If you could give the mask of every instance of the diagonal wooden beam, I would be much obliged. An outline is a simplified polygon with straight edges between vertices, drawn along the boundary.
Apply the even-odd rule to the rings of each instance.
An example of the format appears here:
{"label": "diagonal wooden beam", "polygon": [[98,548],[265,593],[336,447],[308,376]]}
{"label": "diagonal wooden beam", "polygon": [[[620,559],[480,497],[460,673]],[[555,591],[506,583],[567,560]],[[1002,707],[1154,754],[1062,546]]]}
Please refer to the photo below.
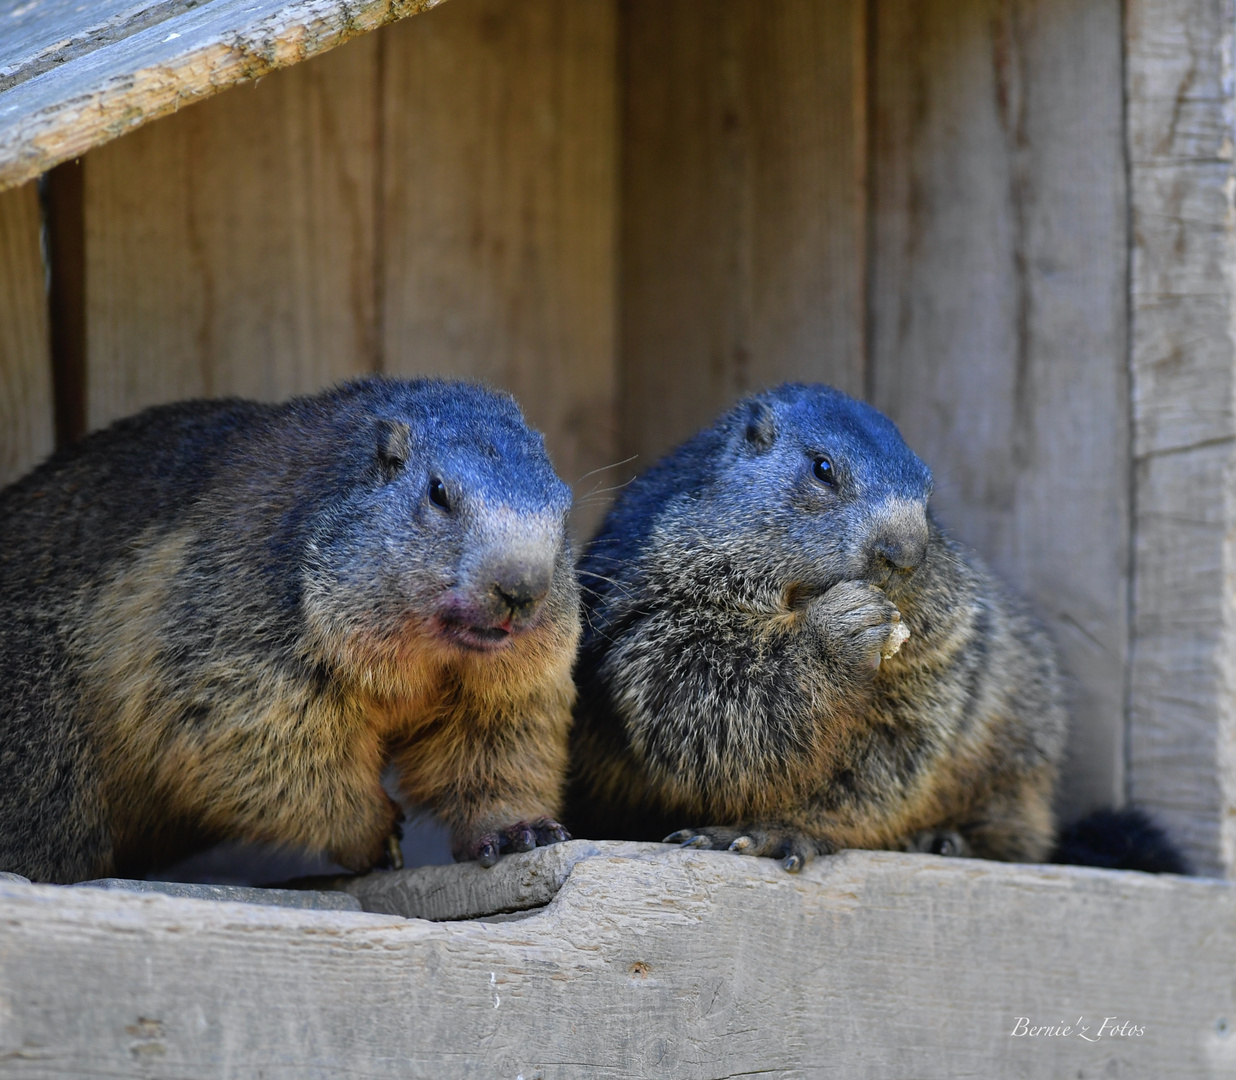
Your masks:
{"label": "diagonal wooden beam", "polygon": [[70,5],[62,34],[35,36],[0,23],[0,85],[14,83],[0,94],[0,190],[16,185],[154,119],[227,88],[299,62],[385,24],[436,7],[442,0],[212,0],[197,4],[135,4],[131,23],[106,19],[108,6]]}

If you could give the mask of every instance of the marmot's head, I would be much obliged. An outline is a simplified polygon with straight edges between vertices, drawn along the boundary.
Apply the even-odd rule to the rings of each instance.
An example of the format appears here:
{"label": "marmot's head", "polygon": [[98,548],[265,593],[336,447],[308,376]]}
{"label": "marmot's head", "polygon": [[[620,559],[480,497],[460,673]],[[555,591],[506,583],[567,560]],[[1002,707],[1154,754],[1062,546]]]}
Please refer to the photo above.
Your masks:
{"label": "marmot's head", "polygon": [[420,663],[428,652],[471,655],[501,652],[554,620],[575,623],[577,598],[565,525],[572,494],[552,468],[541,435],[528,428],[514,399],[473,384],[428,380],[409,382],[373,378],[344,388],[360,407],[341,410],[350,484],[316,524],[306,576],[305,609],[318,634],[358,666],[396,662],[401,652]]}
{"label": "marmot's head", "polygon": [[669,574],[687,573],[695,590],[726,593],[735,589],[788,590],[790,603],[814,595],[843,580],[865,580],[897,594],[928,555],[927,503],[932,489],[931,472],[905,444],[893,422],[873,408],[825,385],[787,384],[740,402],[710,427],[692,438],[625,490],[589,557],[604,567],[607,546],[619,551],[637,548]]}

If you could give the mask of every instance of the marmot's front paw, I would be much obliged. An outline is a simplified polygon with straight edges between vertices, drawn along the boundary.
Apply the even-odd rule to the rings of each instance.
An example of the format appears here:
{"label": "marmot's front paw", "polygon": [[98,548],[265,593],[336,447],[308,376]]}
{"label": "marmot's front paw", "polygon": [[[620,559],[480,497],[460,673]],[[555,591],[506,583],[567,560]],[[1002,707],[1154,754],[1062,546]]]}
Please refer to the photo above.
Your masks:
{"label": "marmot's front paw", "polygon": [[788,827],[769,826],[754,826],[749,828],[731,827],[710,827],[680,830],[666,837],[663,843],[676,843],[684,847],[731,851],[739,854],[772,857],[780,860],[784,870],[793,873],[798,872],[817,854],[831,854],[835,849],[831,844]]}
{"label": "marmot's front paw", "polygon": [[472,842],[465,850],[465,858],[474,859],[487,868],[494,865],[502,853],[527,851],[539,846],[546,846],[571,839],[570,835],[562,825],[546,817],[530,821],[522,821],[497,831],[484,834]]}
{"label": "marmot's front paw", "polygon": [[893,656],[910,635],[902,621],[900,612],[882,591],[864,582],[844,581],[829,590],[811,602],[811,617],[821,631],[827,656],[849,670],[870,674],[877,670],[882,660]]}

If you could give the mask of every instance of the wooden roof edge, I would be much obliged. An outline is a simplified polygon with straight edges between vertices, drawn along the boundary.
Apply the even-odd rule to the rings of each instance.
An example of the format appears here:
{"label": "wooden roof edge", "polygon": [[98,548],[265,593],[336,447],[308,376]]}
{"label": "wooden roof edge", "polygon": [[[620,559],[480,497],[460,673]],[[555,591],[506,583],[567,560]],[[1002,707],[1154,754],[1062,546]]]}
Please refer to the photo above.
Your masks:
{"label": "wooden roof edge", "polygon": [[72,59],[0,93],[0,191],[13,187],[151,121],[228,88],[302,61],[388,23],[438,6],[440,0],[214,0]]}

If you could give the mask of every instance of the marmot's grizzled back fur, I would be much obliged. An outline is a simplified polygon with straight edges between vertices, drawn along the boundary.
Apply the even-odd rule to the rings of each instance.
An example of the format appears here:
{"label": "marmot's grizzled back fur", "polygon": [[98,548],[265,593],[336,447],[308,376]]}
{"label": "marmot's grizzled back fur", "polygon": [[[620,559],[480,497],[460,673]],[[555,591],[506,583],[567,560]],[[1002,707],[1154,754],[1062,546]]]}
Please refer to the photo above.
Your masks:
{"label": "marmot's grizzled back fur", "polygon": [[658,839],[672,828],[688,843],[779,856],[794,870],[813,855],[848,847],[949,851],[1005,860],[1044,860],[1053,843],[1052,796],[1067,723],[1049,641],[973,557],[939,531],[928,510],[932,476],[883,414],[826,386],[786,385],[743,402],[625,488],[581,564],[585,606],[567,820],[582,835]]}
{"label": "marmot's grizzled back fur", "polygon": [[0,868],[50,882],[141,872],[220,839],[273,842],[321,852],[358,871],[381,862],[399,814],[380,781],[392,757],[406,801],[436,811],[451,828],[456,852],[492,862],[503,847],[526,847],[565,836],[556,823],[573,690],[569,672],[579,632],[578,595],[564,523],[571,498],[512,399],[468,384],[372,378],[280,405],[204,400],[156,408],[87,437],[0,494]]}

